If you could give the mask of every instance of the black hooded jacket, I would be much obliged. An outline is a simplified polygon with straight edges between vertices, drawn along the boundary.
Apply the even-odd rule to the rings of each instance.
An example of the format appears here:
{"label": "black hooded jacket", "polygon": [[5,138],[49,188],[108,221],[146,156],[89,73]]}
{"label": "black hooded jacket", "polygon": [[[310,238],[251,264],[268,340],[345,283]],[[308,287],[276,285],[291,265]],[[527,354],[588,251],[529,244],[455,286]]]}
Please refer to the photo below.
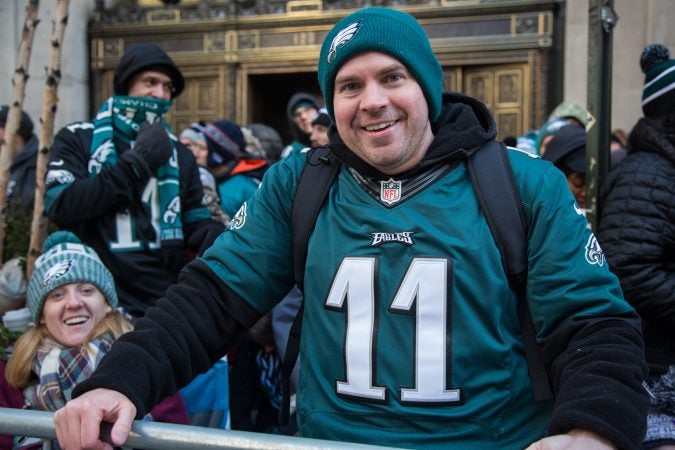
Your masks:
{"label": "black hooded jacket", "polygon": [[659,119],[641,118],[630,134],[627,157],[611,171],[603,184],[601,194],[601,210],[598,237],[612,269],[619,277],[625,297],[636,309],[642,318],[647,359],[652,375],[658,375],[668,370],[668,366],[675,363],[675,114],[668,118]]}

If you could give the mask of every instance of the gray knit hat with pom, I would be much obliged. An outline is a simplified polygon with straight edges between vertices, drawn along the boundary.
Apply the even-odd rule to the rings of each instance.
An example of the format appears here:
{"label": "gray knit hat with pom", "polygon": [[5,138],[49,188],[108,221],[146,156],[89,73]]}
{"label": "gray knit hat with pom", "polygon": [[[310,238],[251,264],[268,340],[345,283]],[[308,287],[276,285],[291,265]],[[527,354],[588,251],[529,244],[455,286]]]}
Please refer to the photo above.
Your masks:
{"label": "gray knit hat with pom", "polygon": [[27,295],[27,303],[34,323],[38,322],[47,295],[54,289],[60,286],[72,283],[90,283],[96,286],[101,292],[110,306],[115,309],[118,303],[113,276],[92,248],[85,245],[73,233],[65,231],[57,231],[49,236],[44,243],[42,255],[37,258],[28,286]]}

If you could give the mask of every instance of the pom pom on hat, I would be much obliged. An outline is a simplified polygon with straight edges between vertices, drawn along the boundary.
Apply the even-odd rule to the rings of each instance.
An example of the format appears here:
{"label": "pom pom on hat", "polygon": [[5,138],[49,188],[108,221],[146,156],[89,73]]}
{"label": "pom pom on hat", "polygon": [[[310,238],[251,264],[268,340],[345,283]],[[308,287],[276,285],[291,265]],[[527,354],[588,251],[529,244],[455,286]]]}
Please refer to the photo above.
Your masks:
{"label": "pom pom on hat", "polygon": [[78,282],[95,284],[113,309],[117,307],[118,301],[113,276],[92,248],[83,244],[79,238],[69,231],[57,231],[49,236],[44,242],[42,255],[37,258],[28,286],[27,297],[27,305],[30,311],[34,323],[38,323],[47,295],[54,289],[60,286]]}
{"label": "pom pom on hat", "polygon": [[430,120],[434,121],[440,114],[441,109],[443,85],[443,72],[439,62],[434,53],[424,30],[414,17],[401,11],[379,7],[372,7],[359,10],[342,19],[330,30],[323,43],[319,58],[318,78],[329,116],[334,119],[333,104],[334,83],[337,73],[341,66],[354,56],[371,51],[384,53],[402,62],[419,84],[427,101]]}
{"label": "pom pom on hat", "polygon": [[645,74],[645,83],[643,88],[642,101],[642,108],[645,116],[658,117],[666,115],[672,115],[675,108],[675,60],[670,59],[670,54],[667,48],[659,44],[651,44],[644,49],[640,58],[640,65],[642,70]]}

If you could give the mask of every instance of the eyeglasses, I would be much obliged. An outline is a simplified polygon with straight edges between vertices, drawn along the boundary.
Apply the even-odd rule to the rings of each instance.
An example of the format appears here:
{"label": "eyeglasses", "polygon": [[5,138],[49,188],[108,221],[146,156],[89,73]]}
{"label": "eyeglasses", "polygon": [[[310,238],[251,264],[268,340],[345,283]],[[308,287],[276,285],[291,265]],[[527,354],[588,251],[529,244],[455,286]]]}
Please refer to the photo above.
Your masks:
{"label": "eyeglasses", "polygon": [[173,94],[176,92],[176,89],[172,82],[162,82],[159,78],[152,76],[146,76],[138,80],[147,88],[153,88],[161,84],[162,89],[166,92]]}

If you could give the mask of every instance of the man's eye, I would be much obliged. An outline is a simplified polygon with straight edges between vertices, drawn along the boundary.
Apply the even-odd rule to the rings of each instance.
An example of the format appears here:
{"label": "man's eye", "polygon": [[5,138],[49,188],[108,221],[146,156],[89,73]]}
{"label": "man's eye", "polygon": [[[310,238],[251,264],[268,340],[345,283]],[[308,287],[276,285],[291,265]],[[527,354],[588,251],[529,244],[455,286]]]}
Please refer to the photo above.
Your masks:
{"label": "man's eye", "polygon": [[388,80],[391,82],[395,82],[400,80],[404,77],[400,74],[392,74],[388,76]]}

